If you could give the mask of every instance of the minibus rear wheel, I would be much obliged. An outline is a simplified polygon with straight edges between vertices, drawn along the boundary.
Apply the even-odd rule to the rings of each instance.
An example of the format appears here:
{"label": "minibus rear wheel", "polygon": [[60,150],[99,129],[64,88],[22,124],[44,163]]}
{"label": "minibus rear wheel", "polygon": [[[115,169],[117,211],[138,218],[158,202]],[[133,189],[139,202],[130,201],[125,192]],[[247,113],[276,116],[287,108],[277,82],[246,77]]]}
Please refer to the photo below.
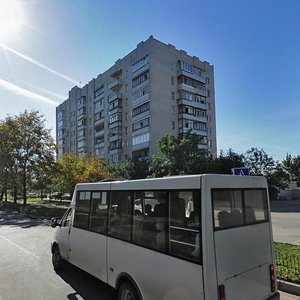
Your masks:
{"label": "minibus rear wheel", "polygon": [[61,270],[63,265],[63,260],[60,253],[59,247],[56,244],[53,248],[52,253],[52,263],[55,271]]}
{"label": "minibus rear wheel", "polygon": [[118,291],[118,300],[138,300],[140,299],[136,290],[133,286],[133,285],[127,282],[124,282],[120,287]]}

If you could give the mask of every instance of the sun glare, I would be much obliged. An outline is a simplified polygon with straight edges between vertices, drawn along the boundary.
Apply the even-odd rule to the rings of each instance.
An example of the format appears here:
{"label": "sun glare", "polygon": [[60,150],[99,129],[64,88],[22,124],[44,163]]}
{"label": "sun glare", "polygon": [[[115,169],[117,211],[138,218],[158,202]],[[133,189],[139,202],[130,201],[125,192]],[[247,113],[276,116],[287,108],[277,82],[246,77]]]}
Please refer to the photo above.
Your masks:
{"label": "sun glare", "polygon": [[22,25],[24,21],[23,9],[22,4],[20,0],[0,0],[0,45],[6,44],[9,41],[15,39],[20,31]]}

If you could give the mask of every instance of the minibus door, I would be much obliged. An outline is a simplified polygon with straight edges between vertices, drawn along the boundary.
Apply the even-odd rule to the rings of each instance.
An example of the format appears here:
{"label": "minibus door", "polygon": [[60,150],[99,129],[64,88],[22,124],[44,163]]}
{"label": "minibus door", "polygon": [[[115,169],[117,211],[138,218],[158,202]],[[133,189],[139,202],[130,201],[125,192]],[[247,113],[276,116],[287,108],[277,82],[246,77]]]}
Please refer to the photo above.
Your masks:
{"label": "minibus door", "polygon": [[244,227],[221,230],[215,232],[215,241],[216,267],[218,284],[219,288],[224,287],[226,299],[237,300],[254,300],[252,299],[260,300],[267,299],[271,293],[270,266],[272,261],[271,252],[268,223],[264,223],[255,225]]}
{"label": "minibus door", "polygon": [[69,241],[70,229],[71,221],[73,210],[73,208],[70,208],[63,217],[61,221],[61,226],[59,230],[59,234],[58,239],[60,252],[63,257],[68,260],[69,256]]}

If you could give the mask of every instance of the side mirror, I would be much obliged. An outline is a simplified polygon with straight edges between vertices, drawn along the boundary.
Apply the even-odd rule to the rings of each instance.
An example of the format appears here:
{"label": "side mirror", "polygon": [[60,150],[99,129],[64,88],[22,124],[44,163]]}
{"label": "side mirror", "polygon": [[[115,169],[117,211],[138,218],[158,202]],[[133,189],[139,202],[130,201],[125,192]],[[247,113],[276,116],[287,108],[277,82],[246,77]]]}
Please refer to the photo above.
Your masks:
{"label": "side mirror", "polygon": [[58,226],[61,226],[61,223],[59,218],[55,217],[54,216],[51,220],[50,225],[53,229],[54,228]]}

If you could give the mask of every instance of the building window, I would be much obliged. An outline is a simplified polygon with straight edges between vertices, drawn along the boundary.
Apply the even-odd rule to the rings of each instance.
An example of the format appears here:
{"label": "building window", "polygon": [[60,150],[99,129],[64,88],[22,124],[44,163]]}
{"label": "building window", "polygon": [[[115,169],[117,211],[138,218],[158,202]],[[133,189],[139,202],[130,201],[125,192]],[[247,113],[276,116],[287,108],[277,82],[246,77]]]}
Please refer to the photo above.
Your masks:
{"label": "building window", "polygon": [[149,63],[149,57],[148,55],[144,57],[134,64],[132,66],[132,73],[136,72],[138,70],[144,66],[148,63]]}
{"label": "building window", "polygon": [[122,120],[122,116],[121,113],[116,113],[112,115],[109,117],[109,124],[111,124],[115,122],[120,121]]}
{"label": "building window", "polygon": [[147,142],[149,142],[150,135],[148,134],[150,133],[145,133],[147,134],[140,135],[133,137],[132,142],[132,144],[133,146]]}
{"label": "building window", "polygon": [[150,105],[148,101],[147,103],[143,104],[132,110],[132,115],[133,117],[149,110],[150,109]]}
{"label": "building window", "polygon": [[132,95],[132,101],[134,102],[138,100],[147,94],[148,94],[148,87],[149,89],[148,85],[147,87],[142,88],[144,89],[139,90],[133,94]]}
{"label": "building window", "polygon": [[96,111],[98,111],[104,108],[103,107],[104,98],[100,98],[102,99],[97,100],[94,105],[95,112]]}
{"label": "building window", "polygon": [[109,150],[112,151],[110,150],[122,149],[122,141],[118,140],[116,141],[114,141],[109,144]]}
{"label": "building window", "polygon": [[104,93],[104,86],[101,87],[94,92],[94,97],[96,98]]}
{"label": "building window", "polygon": [[175,77],[172,76],[171,79],[171,84],[174,85],[175,83]]}
{"label": "building window", "polygon": [[172,129],[175,129],[175,121],[172,121]]}
{"label": "building window", "polygon": [[77,112],[77,116],[82,116],[80,115],[86,114],[86,107],[83,107],[79,108]]}
{"label": "building window", "polygon": [[132,131],[135,131],[146,127],[149,126],[149,118],[145,118],[145,119],[140,120],[132,124]]}
{"label": "building window", "polygon": [[150,75],[149,71],[147,71],[143,73],[137,77],[132,80],[132,86],[133,88],[139,85],[149,79],[149,73]]}
{"label": "building window", "polygon": [[172,92],[171,99],[174,100],[175,100],[175,92]]}

